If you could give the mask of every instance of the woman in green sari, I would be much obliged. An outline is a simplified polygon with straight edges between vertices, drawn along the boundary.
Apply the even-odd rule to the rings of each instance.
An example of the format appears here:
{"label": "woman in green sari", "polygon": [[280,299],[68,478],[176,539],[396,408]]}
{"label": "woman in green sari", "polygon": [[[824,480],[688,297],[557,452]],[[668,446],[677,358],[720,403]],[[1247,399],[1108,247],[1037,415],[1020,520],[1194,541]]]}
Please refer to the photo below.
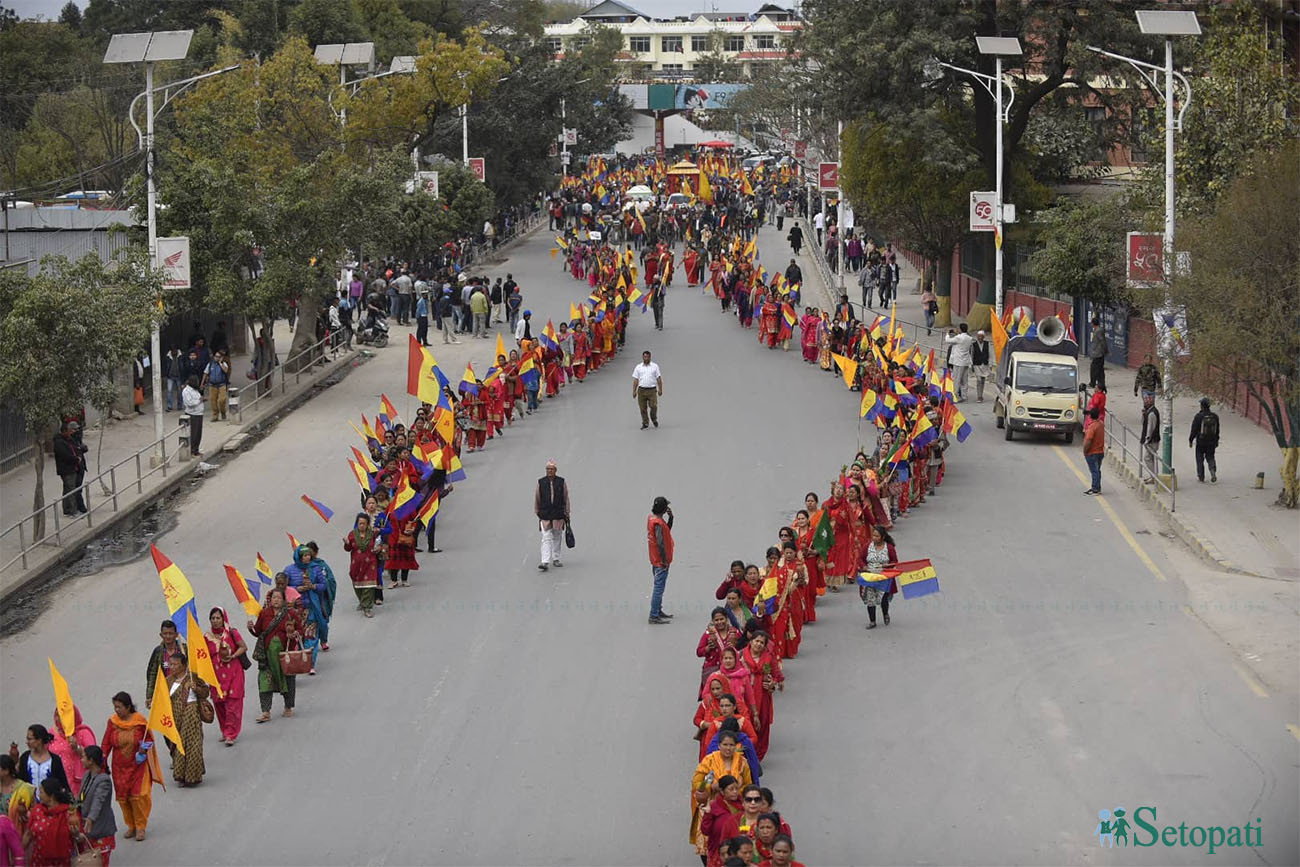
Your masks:
{"label": "woman in green sari", "polygon": [[270,720],[273,693],[281,693],[284,703],[284,716],[292,718],[296,688],[296,677],[284,675],[280,665],[280,653],[289,648],[291,643],[300,640],[296,621],[286,603],[284,591],[277,586],[269,591],[266,604],[255,621],[250,619],[247,625],[251,634],[258,637],[252,656],[258,665],[259,696],[262,713],[256,719],[256,723],[264,723]]}

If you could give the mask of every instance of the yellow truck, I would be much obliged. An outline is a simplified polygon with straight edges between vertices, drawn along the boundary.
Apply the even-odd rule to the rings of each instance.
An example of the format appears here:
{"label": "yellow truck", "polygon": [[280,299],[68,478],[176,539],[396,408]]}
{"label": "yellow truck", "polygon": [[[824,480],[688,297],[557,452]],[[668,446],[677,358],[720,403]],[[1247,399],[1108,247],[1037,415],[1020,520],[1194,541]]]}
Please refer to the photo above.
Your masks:
{"label": "yellow truck", "polygon": [[1027,334],[1010,337],[998,361],[996,375],[996,394],[993,405],[996,426],[1005,431],[1005,439],[1011,441],[1015,432],[1062,434],[1066,444],[1073,442],[1075,431],[1081,429],[1083,404],[1079,381],[1077,343],[1066,336],[1066,329],[1059,318],[1052,316],[1040,320]]}

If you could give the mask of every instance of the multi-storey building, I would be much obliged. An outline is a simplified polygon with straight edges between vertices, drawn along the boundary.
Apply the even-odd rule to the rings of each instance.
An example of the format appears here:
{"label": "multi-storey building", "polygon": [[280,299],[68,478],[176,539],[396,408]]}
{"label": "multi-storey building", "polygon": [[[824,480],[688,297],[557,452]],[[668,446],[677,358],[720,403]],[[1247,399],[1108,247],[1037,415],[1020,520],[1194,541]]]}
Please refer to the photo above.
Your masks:
{"label": "multi-storey building", "polygon": [[653,18],[618,0],[605,0],[573,20],[546,26],[545,37],[552,52],[558,57],[589,44],[593,28],[608,27],[619,30],[623,38],[623,50],[619,60],[628,66],[629,77],[692,78],[697,64],[705,57],[736,63],[748,76],[758,64],[775,62],[787,56],[792,35],[804,25],[793,10],[770,4],[762,6],[754,14],[710,12],[668,19]]}

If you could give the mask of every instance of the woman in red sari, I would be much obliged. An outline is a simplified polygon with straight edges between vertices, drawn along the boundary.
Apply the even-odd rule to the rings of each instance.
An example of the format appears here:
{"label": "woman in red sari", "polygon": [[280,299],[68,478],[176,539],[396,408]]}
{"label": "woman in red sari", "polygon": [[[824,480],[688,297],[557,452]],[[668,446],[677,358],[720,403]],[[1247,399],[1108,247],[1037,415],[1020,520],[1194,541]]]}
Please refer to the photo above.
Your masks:
{"label": "woman in red sari", "polygon": [[215,694],[211,696],[222,741],[229,747],[234,745],[241,731],[245,694],[245,672],[237,657],[247,652],[246,642],[235,627],[230,624],[225,608],[213,607],[209,615],[209,630],[205,635],[209,648],[209,652],[222,695]]}
{"label": "woman in red sari", "polygon": [[[797,636],[794,631],[793,620],[795,597],[799,591],[798,583],[802,574],[794,544],[790,542],[784,549],[769,549],[769,571],[767,577],[777,577],[777,607],[772,616],[771,632],[773,652],[782,659],[790,658],[797,653]],[[775,563],[771,555],[774,551],[776,555]]]}
{"label": "woman in red sari", "polygon": [[832,546],[826,557],[825,574],[826,583],[832,593],[838,593],[840,589],[848,580],[856,565],[853,554],[852,518],[843,483],[837,480],[831,485],[831,494],[824,506],[830,517],[831,527],[834,537]]}
{"label": "woman in red sari", "polygon": [[580,322],[574,326],[573,335],[572,365],[574,377],[579,381],[585,380],[590,352],[590,345],[584,322]]}
{"label": "woman in red sari", "polygon": [[856,578],[857,565],[870,539],[870,512],[864,496],[865,488],[860,484],[855,482],[849,484],[847,491],[848,508],[851,520],[851,531],[852,547],[850,553],[851,561],[854,565],[849,574],[847,580],[852,583]]}
{"label": "woman in red sari", "polygon": [[797,546],[802,556],[807,578],[804,589],[803,614],[805,623],[816,623],[816,601],[820,591],[824,593],[824,581],[822,574],[820,558],[812,547],[812,541],[815,531],[808,510],[801,510],[796,514],[794,525]]}
{"label": "woman in red sari", "polygon": [[774,714],[773,692],[784,689],[784,677],[779,658],[768,649],[769,635],[765,632],[759,631],[754,634],[742,655],[742,660],[751,677],[751,690],[756,702],[752,710],[755,725],[758,735],[755,746],[759,759],[763,759],[767,753]]}
{"label": "woman in red sari", "polygon": [[803,360],[810,364],[816,363],[818,359],[818,329],[820,325],[820,318],[812,307],[808,307],[800,321],[801,335],[801,345]]}
{"label": "woman in red sari", "polygon": [[755,305],[760,311],[759,341],[770,349],[775,349],[778,341],[780,313],[780,308],[775,293],[759,295]]}
{"label": "woman in red sari", "polygon": [[73,835],[75,830],[78,837],[82,836],[77,825],[76,813],[70,807],[72,796],[62,781],[56,778],[47,778],[37,789],[38,800],[31,808],[26,829],[23,835],[25,845],[30,853],[29,865],[53,867],[70,865],[72,859],[77,853],[77,844]]}
{"label": "woman in red sari", "polygon": [[684,255],[683,262],[686,272],[687,284],[690,288],[699,285],[702,270],[701,265],[701,258],[696,246],[691,244]]}
{"label": "woman in red sari", "polygon": [[740,662],[741,654],[735,647],[725,647],[722,651],[719,673],[727,677],[729,684],[728,692],[736,698],[737,705],[746,707],[752,711],[756,703],[756,698],[751,689],[751,672]]}
{"label": "woman in red sari", "polygon": [[702,635],[697,645],[697,657],[702,658],[701,696],[708,677],[719,670],[721,663],[721,654],[724,647],[739,647],[740,634],[736,628],[732,626],[724,608],[719,606],[714,608],[711,613],[709,626]]}

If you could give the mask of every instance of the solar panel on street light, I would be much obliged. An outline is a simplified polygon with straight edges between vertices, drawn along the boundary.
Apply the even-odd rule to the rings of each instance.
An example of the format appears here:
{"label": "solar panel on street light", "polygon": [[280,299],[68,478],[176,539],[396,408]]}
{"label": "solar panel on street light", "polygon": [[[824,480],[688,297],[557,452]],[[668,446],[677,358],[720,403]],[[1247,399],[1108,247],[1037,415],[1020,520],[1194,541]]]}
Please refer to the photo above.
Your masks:
{"label": "solar panel on street light", "polygon": [[315,58],[318,63],[324,65],[336,65],[340,63],[342,59],[344,48],[344,44],[339,43],[335,44],[324,44],[316,46],[314,53]]}
{"label": "solar panel on street light", "polygon": [[346,43],[343,47],[341,62],[345,65],[364,65],[369,66],[373,65],[375,53],[374,42],[364,42],[362,43]]}
{"label": "solar panel on street light", "polygon": [[116,34],[112,36],[104,57],[104,63],[135,63],[144,61],[153,33],[134,33]]}
{"label": "solar panel on street light", "polygon": [[1019,56],[1023,54],[1022,48],[1018,39],[1014,37],[1002,37],[976,36],[977,46],[981,54],[1007,56]]}
{"label": "solar panel on street light", "polygon": [[1136,15],[1140,30],[1144,34],[1169,36],[1198,35],[1202,32],[1195,11],[1154,10],[1137,10]]}
{"label": "solar panel on street light", "polygon": [[186,57],[193,35],[193,30],[177,30],[175,31],[159,31],[153,33],[146,52],[145,60],[151,62],[156,61],[179,60]]}
{"label": "solar panel on street light", "polygon": [[416,61],[415,56],[395,56],[392,60],[389,71],[392,73],[414,73],[416,70]]}

